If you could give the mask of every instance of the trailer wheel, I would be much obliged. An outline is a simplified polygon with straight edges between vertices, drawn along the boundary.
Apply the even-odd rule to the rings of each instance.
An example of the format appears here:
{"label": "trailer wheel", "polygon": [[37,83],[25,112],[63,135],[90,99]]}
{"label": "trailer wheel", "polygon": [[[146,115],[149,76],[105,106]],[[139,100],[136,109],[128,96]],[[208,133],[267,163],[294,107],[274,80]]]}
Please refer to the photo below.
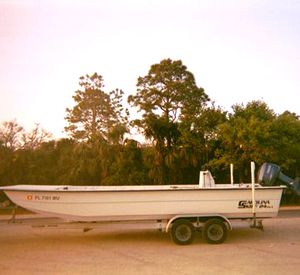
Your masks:
{"label": "trailer wheel", "polygon": [[180,219],[180,220],[175,221],[172,226],[171,233],[172,238],[175,243],[181,245],[187,245],[192,243],[194,239],[195,233],[195,229],[193,225],[190,221],[184,219]]}
{"label": "trailer wheel", "polygon": [[214,244],[218,244],[222,243],[226,240],[227,236],[227,228],[225,224],[222,220],[218,219],[209,219],[205,224],[203,228],[203,238],[208,242],[206,243]]}

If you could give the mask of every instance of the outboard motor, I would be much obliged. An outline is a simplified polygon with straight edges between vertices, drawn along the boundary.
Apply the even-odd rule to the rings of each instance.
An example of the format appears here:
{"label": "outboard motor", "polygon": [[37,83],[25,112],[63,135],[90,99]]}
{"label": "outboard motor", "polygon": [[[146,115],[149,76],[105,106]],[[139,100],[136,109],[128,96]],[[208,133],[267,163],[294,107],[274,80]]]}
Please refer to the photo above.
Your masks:
{"label": "outboard motor", "polygon": [[280,167],[278,165],[269,163],[264,163],[260,168],[258,174],[258,183],[269,186],[279,185],[283,183],[289,187],[299,196],[300,196],[300,185],[299,178],[293,179],[285,175],[280,171]]}

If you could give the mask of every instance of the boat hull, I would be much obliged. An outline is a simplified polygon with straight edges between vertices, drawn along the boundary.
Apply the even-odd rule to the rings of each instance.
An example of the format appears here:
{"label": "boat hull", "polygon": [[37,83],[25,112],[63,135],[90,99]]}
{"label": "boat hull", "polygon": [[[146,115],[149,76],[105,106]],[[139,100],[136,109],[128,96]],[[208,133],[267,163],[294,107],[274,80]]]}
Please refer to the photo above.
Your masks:
{"label": "boat hull", "polygon": [[[230,218],[250,218],[253,216],[252,197],[251,187],[237,187],[225,188],[219,187],[202,189],[197,186],[154,186],[146,188],[144,187],[90,187],[36,186],[14,186],[1,188],[12,201],[16,204],[31,211],[65,219],[75,221],[111,221],[134,220],[158,220],[169,219],[177,215],[182,215],[186,214],[193,215],[209,215],[220,214]],[[255,206],[256,217],[263,218],[275,217],[278,213],[283,187],[260,187],[255,189],[255,194],[256,208]]]}

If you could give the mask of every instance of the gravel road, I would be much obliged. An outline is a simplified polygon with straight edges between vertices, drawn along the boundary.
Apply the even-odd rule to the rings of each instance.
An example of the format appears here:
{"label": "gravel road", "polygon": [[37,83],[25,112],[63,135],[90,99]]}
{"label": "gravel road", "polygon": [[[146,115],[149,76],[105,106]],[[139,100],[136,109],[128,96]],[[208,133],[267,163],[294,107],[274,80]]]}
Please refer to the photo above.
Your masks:
{"label": "gravel road", "polygon": [[123,226],[116,230],[95,230],[84,233],[80,230],[68,229],[47,229],[33,228],[27,225],[9,225],[5,223],[0,223],[0,274],[102,274],[136,274],[140,275],[153,274],[249,274],[300,274],[300,210],[281,212],[278,218],[264,221],[265,232],[249,228],[247,223],[238,222],[234,224],[234,229],[230,232],[227,240],[224,244],[216,245],[205,244],[199,233],[192,245],[186,246],[175,245],[167,234],[156,231],[146,230],[129,230]]}

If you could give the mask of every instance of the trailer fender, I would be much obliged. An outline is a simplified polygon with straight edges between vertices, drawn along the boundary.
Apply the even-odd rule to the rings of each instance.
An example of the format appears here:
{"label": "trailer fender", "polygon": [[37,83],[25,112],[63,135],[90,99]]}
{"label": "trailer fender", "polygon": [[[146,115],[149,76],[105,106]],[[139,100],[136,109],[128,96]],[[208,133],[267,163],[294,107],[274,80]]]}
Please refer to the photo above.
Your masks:
{"label": "trailer fender", "polygon": [[217,218],[223,220],[227,225],[229,230],[232,230],[232,224],[228,218],[222,215],[218,214],[200,214],[198,215],[192,214],[188,215],[177,215],[171,218],[167,223],[165,230],[166,233],[168,233],[171,227],[174,222],[175,221],[179,219],[199,218],[209,218],[207,219],[213,218]]}

